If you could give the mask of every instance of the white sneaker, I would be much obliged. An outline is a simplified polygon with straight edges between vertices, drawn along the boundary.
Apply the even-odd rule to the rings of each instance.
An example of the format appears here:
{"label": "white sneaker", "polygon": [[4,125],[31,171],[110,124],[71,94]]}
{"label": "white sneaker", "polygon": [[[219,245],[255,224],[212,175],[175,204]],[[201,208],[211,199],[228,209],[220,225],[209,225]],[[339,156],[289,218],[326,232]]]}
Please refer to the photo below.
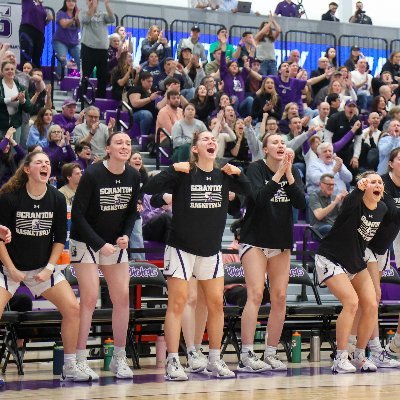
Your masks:
{"label": "white sneaker", "polygon": [[371,352],[370,358],[373,363],[379,368],[399,368],[400,366],[400,362],[397,360],[392,358],[387,352],[388,351],[381,349],[383,350],[379,353],[373,353]]}
{"label": "white sneaker", "polygon": [[99,379],[99,375],[90,368],[87,362],[87,359],[85,358],[81,358],[83,359],[77,359],[76,364],[77,369],[78,369],[86,374],[90,376],[92,381],[97,380]]}
{"label": "white sneaker", "polygon": [[167,380],[176,381],[184,381],[188,380],[188,377],[179,361],[175,358],[174,357],[172,361],[168,360],[167,359],[166,369],[166,373],[165,377]]}
{"label": "white sneaker", "polygon": [[267,356],[264,352],[264,362],[270,366],[272,370],[277,371],[286,371],[287,369],[287,365],[282,362],[279,358],[277,354]]}
{"label": "white sneaker", "polygon": [[377,370],[377,366],[367,357],[357,358],[359,357],[354,357],[351,362],[360,372],[376,372]]}
{"label": "white sneaker", "polygon": [[196,373],[204,371],[204,370],[207,366],[208,361],[206,356],[200,351],[201,352],[193,351],[189,351],[188,356],[188,361],[187,366],[185,369],[186,372]]}
{"label": "white sneaker", "polygon": [[259,373],[267,371],[272,369],[272,367],[257,357],[257,356],[254,352],[249,350],[248,353],[242,353],[240,356],[240,360],[236,371],[242,372]]}
{"label": "white sneaker", "polygon": [[73,361],[63,365],[63,367],[62,372],[60,377],[60,381],[70,381],[79,382],[92,381],[92,377],[77,366],[77,362]]}
{"label": "white sneaker", "polygon": [[342,373],[340,374],[349,373],[354,373],[356,372],[356,368],[349,360],[349,356],[347,351],[343,351],[339,358],[335,357],[333,360],[333,364],[331,368],[333,373]]}
{"label": "white sneaker", "polygon": [[397,345],[393,339],[385,346],[385,349],[389,356],[394,357],[399,357],[400,355],[400,346],[397,346]]}
{"label": "white sneaker", "polygon": [[0,376],[0,387],[2,387],[5,383],[4,379]]}
{"label": "white sneaker", "polygon": [[207,373],[218,378],[235,378],[235,373],[230,370],[226,364],[222,359],[219,359],[213,362],[208,362],[207,367],[205,371]]}
{"label": "white sneaker", "polygon": [[124,351],[123,355],[113,355],[112,359],[110,363],[110,371],[114,373],[116,377],[116,378],[123,379],[129,379],[133,378],[133,372],[129,366],[127,362],[126,356]]}

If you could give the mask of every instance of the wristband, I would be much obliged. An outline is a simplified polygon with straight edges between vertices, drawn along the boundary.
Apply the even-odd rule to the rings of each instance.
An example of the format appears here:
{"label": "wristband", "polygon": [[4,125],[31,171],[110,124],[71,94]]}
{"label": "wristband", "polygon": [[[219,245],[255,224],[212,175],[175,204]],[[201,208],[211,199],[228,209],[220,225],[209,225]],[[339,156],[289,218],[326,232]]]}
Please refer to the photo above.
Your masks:
{"label": "wristband", "polygon": [[53,273],[55,269],[55,265],[50,263],[48,263],[44,269],[46,269]]}

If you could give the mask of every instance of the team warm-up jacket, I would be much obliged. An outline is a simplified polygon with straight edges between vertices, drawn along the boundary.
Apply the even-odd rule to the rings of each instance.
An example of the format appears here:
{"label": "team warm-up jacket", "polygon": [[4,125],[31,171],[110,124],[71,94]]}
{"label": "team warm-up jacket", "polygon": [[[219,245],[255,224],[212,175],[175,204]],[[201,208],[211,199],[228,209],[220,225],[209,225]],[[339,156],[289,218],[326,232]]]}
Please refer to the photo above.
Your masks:
{"label": "team warm-up jacket", "polygon": [[65,198],[57,189],[50,185],[47,185],[47,191],[43,198],[39,200],[33,200],[28,194],[25,187],[17,191],[3,194],[0,198],[0,224],[8,227],[12,234],[12,241],[6,245],[7,250],[16,268],[22,271],[30,271],[45,267],[49,261],[53,244],[58,243],[65,244],[67,233],[67,211]]}
{"label": "team warm-up jacket", "polygon": [[371,210],[366,207],[363,201],[363,194],[365,193],[356,187],[343,201],[340,212],[331,230],[322,240],[317,253],[334,262],[338,263],[346,270],[350,273],[354,274],[366,268],[366,263],[364,260],[364,254],[368,243],[373,238],[379,227],[387,211],[387,207],[383,201],[379,202],[375,210]]}
{"label": "team warm-up jacket", "polygon": [[292,206],[299,209],[306,208],[304,189],[300,176],[296,168],[293,168],[292,172],[295,179],[294,183],[289,186],[286,176],[282,177],[279,183],[277,183],[271,179],[276,174],[268,168],[264,160],[259,160],[250,164],[246,174],[251,183],[252,190],[250,195],[247,199],[247,209],[242,226],[240,237],[240,242],[246,244],[263,248],[286,249],[292,249],[293,245],[293,229]]}
{"label": "team warm-up jacket", "polygon": [[375,253],[382,255],[386,252],[395,239],[399,232],[400,228],[399,218],[400,210],[400,187],[397,187],[392,180],[389,174],[384,174],[382,178],[385,188],[385,192],[382,200],[386,204],[388,211],[378,229],[373,239],[369,242],[368,247]]}
{"label": "team warm-up jacket", "polygon": [[74,199],[71,215],[72,224],[70,237],[75,240],[83,242],[90,246],[96,252],[107,243],[115,244],[118,237],[125,235],[129,237],[138,216],[136,208],[140,187],[140,174],[133,168],[127,165],[123,173],[117,175],[110,172],[103,163],[96,163],[87,168],[79,183]]}
{"label": "team warm-up jacket", "polygon": [[207,257],[217,254],[220,249],[228,209],[229,191],[237,193],[246,194],[250,193],[250,183],[244,174],[229,176],[216,167],[210,172],[204,171],[197,167],[192,168],[189,174],[178,172],[171,166],[148,181],[142,190],[146,193],[153,194],[164,192],[172,193],[173,198],[172,203],[172,226],[167,244],[184,251],[198,256]]}

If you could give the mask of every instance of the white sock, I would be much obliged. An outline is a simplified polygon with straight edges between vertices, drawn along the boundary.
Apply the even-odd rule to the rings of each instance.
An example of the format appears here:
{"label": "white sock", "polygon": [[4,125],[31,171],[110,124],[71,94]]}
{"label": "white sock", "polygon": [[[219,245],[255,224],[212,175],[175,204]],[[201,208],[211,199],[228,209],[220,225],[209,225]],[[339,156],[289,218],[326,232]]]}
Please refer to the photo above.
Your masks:
{"label": "white sock", "polygon": [[348,341],[349,344],[355,346],[357,341],[357,336],[355,335],[350,335]]}
{"label": "white sock", "polygon": [[78,360],[82,360],[87,359],[87,350],[85,349],[81,350],[77,349],[76,354],[77,361]]}
{"label": "white sock", "polygon": [[382,348],[379,338],[380,337],[376,337],[370,340],[369,339],[368,345],[372,353],[381,353],[383,349]]}
{"label": "white sock", "polygon": [[201,343],[199,344],[194,344],[194,347],[197,352],[201,351],[202,349],[202,345]]}
{"label": "white sock", "polygon": [[264,353],[265,357],[269,356],[273,356],[276,355],[277,349],[277,347],[273,346],[266,345]]}
{"label": "white sock", "polygon": [[167,356],[168,361],[171,361],[172,362],[175,357],[175,359],[178,363],[179,361],[179,354],[177,353],[168,353],[168,358]]}
{"label": "white sock", "polygon": [[212,363],[216,361],[220,360],[220,349],[209,349],[209,362]]}
{"label": "white sock", "polygon": [[70,364],[76,361],[76,355],[75,353],[73,354],[64,354],[64,363],[65,365]]}
{"label": "white sock", "polygon": [[116,356],[124,356],[126,355],[125,346],[121,347],[115,346],[114,348],[113,355]]}
{"label": "white sock", "polygon": [[400,346],[400,334],[396,332],[394,338],[393,337],[394,343],[398,346]]}
{"label": "white sock", "polygon": [[197,350],[195,346],[193,346],[195,345],[191,346],[187,349],[188,353],[191,352],[196,352]]}
{"label": "white sock", "polygon": [[253,344],[248,345],[246,344],[242,344],[241,353],[242,354],[246,354],[250,351],[253,352],[253,348],[254,348]]}
{"label": "white sock", "polygon": [[363,359],[365,356],[365,349],[362,349],[356,348],[354,352],[354,358]]}

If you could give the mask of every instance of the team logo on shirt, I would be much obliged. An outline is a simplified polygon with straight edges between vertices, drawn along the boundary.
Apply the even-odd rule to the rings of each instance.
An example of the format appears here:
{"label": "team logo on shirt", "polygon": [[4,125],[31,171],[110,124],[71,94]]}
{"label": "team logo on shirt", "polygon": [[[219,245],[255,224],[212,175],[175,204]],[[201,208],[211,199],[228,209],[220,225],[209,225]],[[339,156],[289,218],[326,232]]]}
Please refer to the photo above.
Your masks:
{"label": "team logo on shirt", "polygon": [[113,211],[125,209],[128,207],[128,204],[132,196],[133,188],[131,187],[114,187],[110,188],[100,188],[100,207],[102,211]]}
{"label": "team logo on shirt", "polygon": [[400,208],[400,198],[393,198],[394,201],[396,205],[396,208]]}
{"label": "team logo on shirt", "polygon": [[221,191],[222,189],[222,185],[191,185],[191,189],[190,208],[220,208],[222,204],[222,196]]}
{"label": "team logo on shirt", "polygon": [[[270,201],[273,202],[281,203],[290,202],[290,200],[287,196],[284,186],[287,185],[287,181],[282,181],[278,183],[280,187],[273,197],[272,197]],[[266,179],[265,184],[269,183],[268,182]]]}
{"label": "team logo on shirt", "polygon": [[53,212],[33,212],[17,211],[16,216],[16,233],[21,235],[32,236],[46,236],[50,234],[52,225],[53,216]]}
{"label": "team logo on shirt", "polygon": [[[361,224],[358,229],[358,232],[365,241],[369,242],[374,236],[376,232],[379,227],[380,223],[378,220],[378,222],[370,221],[363,215],[361,218]],[[374,216],[369,216],[370,218]]]}

